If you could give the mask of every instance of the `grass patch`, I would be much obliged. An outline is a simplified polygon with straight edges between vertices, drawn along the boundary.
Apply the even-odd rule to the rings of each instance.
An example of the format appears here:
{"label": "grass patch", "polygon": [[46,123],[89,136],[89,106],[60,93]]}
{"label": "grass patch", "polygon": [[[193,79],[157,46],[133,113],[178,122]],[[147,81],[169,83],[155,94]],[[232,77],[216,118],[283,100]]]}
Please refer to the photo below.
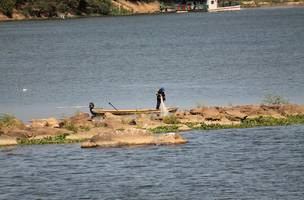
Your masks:
{"label": "grass patch", "polygon": [[66,135],[59,135],[57,136],[44,138],[42,139],[20,139],[18,140],[18,144],[26,145],[41,144],[62,144],[77,143],[85,141],[86,140],[74,140],[66,139]]}
{"label": "grass patch", "polygon": [[168,126],[160,126],[152,129],[148,129],[152,132],[155,133],[162,133],[173,132],[177,132],[178,130],[178,126],[176,125],[172,125]]}

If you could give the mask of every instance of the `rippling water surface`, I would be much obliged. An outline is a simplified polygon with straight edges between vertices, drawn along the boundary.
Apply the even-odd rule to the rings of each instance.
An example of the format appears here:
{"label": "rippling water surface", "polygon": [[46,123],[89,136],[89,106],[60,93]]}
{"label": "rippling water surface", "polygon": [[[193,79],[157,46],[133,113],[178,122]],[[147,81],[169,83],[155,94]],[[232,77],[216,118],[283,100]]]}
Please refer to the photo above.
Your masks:
{"label": "rippling water surface", "polygon": [[[71,106],[87,106],[91,100],[100,106],[109,108],[109,101],[119,108],[155,107],[155,90],[162,85],[167,91],[167,104],[187,108],[197,104],[216,105],[259,103],[264,95],[269,93],[281,95],[296,103],[303,103],[304,97],[304,41],[304,8],[289,8],[287,9],[260,9],[244,10],[239,12],[175,14],[169,15],[93,18],[69,20],[35,21],[0,23],[0,113],[10,112],[25,120],[37,117],[61,116],[70,114],[78,110],[88,111],[85,107],[61,108]],[[24,87],[27,91],[23,92]]]}
{"label": "rippling water surface", "polygon": [[[118,108],[154,107],[155,97],[154,93],[157,87],[164,86],[167,92],[167,104],[176,105],[183,108],[193,106],[197,103],[211,105],[258,103],[265,94],[270,93],[281,95],[296,103],[303,103],[304,95],[304,19],[304,8],[292,8],[290,9],[259,9],[220,13],[196,13],[181,15],[170,15],[92,18],[60,21],[35,21],[0,23],[0,113],[9,112],[25,120],[37,117],[60,116],[87,109],[78,107],[93,101],[99,106],[108,107],[109,100]],[[65,145],[43,145],[21,146],[0,148],[0,199],[293,199],[298,200],[304,197],[304,126],[290,126],[288,127],[270,127],[251,129],[240,129],[183,133],[190,143],[183,145],[101,149],[81,149],[79,144]]]}
{"label": "rippling water surface", "polygon": [[183,136],[189,140],[189,144],[174,146],[157,146],[128,148],[92,149],[81,149],[79,144],[67,145],[37,145],[0,148],[0,199],[52,199],[293,199],[298,200],[303,198],[304,192],[304,126],[291,126],[287,127],[270,127],[250,129],[238,129],[184,133]]}

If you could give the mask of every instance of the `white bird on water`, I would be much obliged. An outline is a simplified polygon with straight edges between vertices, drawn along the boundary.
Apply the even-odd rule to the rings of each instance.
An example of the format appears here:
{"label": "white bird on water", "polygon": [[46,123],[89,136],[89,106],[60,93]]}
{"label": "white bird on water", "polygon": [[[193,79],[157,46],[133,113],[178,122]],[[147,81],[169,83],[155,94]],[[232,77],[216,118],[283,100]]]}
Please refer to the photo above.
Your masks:
{"label": "white bird on water", "polygon": [[23,92],[27,92],[27,89],[25,88],[22,89]]}

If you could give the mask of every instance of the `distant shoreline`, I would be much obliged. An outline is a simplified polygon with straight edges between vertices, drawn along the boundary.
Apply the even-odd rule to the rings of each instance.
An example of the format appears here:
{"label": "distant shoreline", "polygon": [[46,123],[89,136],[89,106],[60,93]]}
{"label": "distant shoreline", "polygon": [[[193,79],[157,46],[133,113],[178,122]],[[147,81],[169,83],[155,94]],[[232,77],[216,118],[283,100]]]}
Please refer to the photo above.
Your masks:
{"label": "distant shoreline", "polygon": [[267,2],[262,2],[262,1],[257,4],[254,3],[254,1],[243,1],[241,5],[241,6],[243,9],[248,8],[293,8],[304,7],[304,2],[281,2],[277,3]]}
{"label": "distant shoreline", "polygon": [[[22,15],[15,10],[14,15],[11,19],[0,12],[0,22],[4,22],[23,21],[32,21],[51,20],[55,20],[76,19],[90,18],[105,17],[114,17],[127,16],[148,15],[173,14],[171,13],[154,12],[138,13],[123,14],[117,15],[102,15],[98,14],[86,15],[68,15],[63,18],[59,17],[26,17]],[[288,3],[264,4],[255,5],[251,4],[243,4],[242,3],[241,8],[245,10],[254,9],[258,9],[279,8],[283,9],[292,8],[302,8],[304,7],[304,3],[300,2],[286,2]]]}

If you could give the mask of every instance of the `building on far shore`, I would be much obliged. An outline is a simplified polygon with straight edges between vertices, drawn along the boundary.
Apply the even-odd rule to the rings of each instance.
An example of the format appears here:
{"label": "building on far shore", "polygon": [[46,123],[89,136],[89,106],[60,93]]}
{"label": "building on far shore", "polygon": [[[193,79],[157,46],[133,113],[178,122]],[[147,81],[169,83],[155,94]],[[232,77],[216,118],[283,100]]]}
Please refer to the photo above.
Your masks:
{"label": "building on far shore", "polygon": [[207,0],[208,10],[208,12],[212,12],[229,11],[235,11],[240,10],[240,3],[235,1],[215,0]]}
{"label": "building on far shore", "polygon": [[233,11],[240,10],[240,5],[239,1],[235,0],[200,0],[190,1],[182,0],[178,0],[173,4],[167,4],[169,5],[162,4],[160,8],[161,12],[174,12],[178,13],[195,12],[212,12],[229,11]]}

